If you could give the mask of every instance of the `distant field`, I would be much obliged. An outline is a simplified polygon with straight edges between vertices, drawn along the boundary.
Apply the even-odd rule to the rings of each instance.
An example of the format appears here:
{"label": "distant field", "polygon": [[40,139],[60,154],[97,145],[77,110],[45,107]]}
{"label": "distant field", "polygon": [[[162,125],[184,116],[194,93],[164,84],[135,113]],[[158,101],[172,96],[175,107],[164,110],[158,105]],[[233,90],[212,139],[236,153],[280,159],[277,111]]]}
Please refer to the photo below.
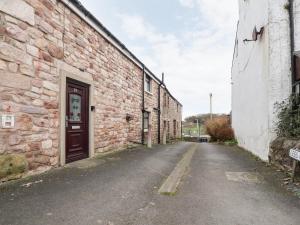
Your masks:
{"label": "distant field", "polygon": [[[185,135],[198,136],[198,130],[197,126],[192,126],[194,127],[183,127],[183,134]],[[205,128],[206,127],[202,126],[200,128],[200,133],[201,135],[206,134]]]}

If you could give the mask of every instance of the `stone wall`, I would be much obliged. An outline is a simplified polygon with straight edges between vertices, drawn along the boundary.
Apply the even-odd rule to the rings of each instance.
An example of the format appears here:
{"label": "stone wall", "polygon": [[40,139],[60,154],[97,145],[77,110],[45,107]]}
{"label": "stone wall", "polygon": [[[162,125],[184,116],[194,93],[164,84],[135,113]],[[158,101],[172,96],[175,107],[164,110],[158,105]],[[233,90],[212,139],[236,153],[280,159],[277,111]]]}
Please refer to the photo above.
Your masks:
{"label": "stone wall", "polygon": [[289,157],[289,153],[290,149],[295,148],[296,148],[300,149],[300,140],[284,138],[281,137],[274,140],[271,145],[269,156],[269,161],[278,166],[282,169],[288,171],[292,169],[292,164],[293,160]]}
{"label": "stone wall", "polygon": [[[56,0],[1,0],[0,5],[0,72],[1,76],[0,89],[0,115],[11,114],[15,116],[16,120],[15,127],[11,129],[0,129],[0,155],[17,154],[25,156],[29,166],[29,170],[35,170],[39,168],[50,168],[59,166],[61,149],[59,145],[62,134],[59,133],[60,124],[60,118],[65,116],[60,114],[60,93],[65,90],[61,90],[61,70],[68,68],[68,72],[81,73],[92,79],[94,87],[93,100],[96,108],[94,122],[95,153],[123,148],[132,143],[141,143],[142,129],[142,96],[143,70],[94,28],[60,1]],[[158,81],[153,79],[153,94],[145,93],[145,107],[151,109],[154,115],[152,120],[153,130],[153,142],[157,144],[157,129],[158,119],[157,114],[153,109],[157,107],[158,101]],[[175,107],[178,103],[172,97],[171,105],[167,119],[181,121],[181,106],[179,112]],[[126,121],[126,114],[132,115],[132,121]]]}
{"label": "stone wall", "polygon": [[[153,142],[156,143],[158,142],[158,134],[157,130],[158,122],[158,111],[156,110],[158,107],[158,90],[159,84],[153,80],[151,82],[151,91],[150,93],[146,91],[145,92],[144,99],[145,97],[145,110],[151,113],[151,117],[152,121],[151,120],[152,128],[152,134],[151,132]],[[149,132],[145,133],[145,144],[147,141],[147,137],[148,133]]]}
{"label": "stone wall", "polygon": [[[170,95],[170,93],[165,89],[163,85],[160,88],[160,111],[161,115],[160,132],[160,138],[161,144],[163,139],[164,125],[164,121],[169,122],[170,126],[169,132],[167,135],[168,142],[173,139],[177,139],[181,138],[181,132],[182,110],[182,105]],[[158,112],[159,114],[158,107],[159,107],[158,100],[158,94],[159,84],[152,81],[152,89],[151,93],[145,91],[145,110],[152,114],[152,140],[154,143],[158,143]],[[174,121],[176,121],[176,129],[174,133]],[[164,102],[164,95],[166,95],[166,105]],[[145,134],[145,140],[147,140],[147,134]]]}
{"label": "stone wall", "polygon": [[[162,115],[161,118],[162,122],[161,129],[161,141],[163,137],[163,133],[164,125],[163,127],[164,122],[163,121],[169,122],[170,126],[169,133],[167,136],[171,139],[176,139],[181,138],[181,129],[182,123],[181,125],[182,119],[182,106],[176,101],[170,95],[167,91],[163,90],[162,89],[161,98]],[[164,104],[164,94],[166,94],[166,104]],[[174,132],[174,121],[176,124],[176,129]]]}

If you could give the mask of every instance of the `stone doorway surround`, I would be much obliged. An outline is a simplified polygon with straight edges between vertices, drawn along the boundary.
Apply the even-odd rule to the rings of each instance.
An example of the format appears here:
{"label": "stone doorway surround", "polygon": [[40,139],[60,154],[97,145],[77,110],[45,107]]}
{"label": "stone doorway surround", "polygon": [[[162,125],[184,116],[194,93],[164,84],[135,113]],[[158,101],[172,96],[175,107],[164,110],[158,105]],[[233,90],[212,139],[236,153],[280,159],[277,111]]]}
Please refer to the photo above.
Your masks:
{"label": "stone doorway surround", "polygon": [[95,147],[94,138],[94,111],[91,111],[91,106],[94,106],[94,88],[93,79],[92,75],[86,72],[83,72],[78,69],[71,66],[63,62],[58,62],[59,66],[58,66],[60,73],[60,90],[59,88],[60,96],[59,102],[60,114],[60,139],[59,143],[60,155],[60,166],[64,166],[66,163],[66,153],[65,149],[66,137],[65,133],[66,133],[65,125],[66,105],[66,83],[67,77],[87,84],[90,86],[89,97],[89,158],[92,158],[95,154],[94,145]]}

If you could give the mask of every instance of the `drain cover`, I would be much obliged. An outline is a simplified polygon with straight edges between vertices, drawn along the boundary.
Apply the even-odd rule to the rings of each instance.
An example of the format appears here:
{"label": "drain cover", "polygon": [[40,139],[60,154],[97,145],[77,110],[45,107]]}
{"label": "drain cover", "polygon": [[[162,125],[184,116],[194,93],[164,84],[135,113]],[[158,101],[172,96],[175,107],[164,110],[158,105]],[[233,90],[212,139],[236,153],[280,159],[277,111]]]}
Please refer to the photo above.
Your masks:
{"label": "drain cover", "polygon": [[229,181],[239,182],[256,183],[260,183],[262,182],[262,178],[258,173],[244,172],[225,172],[226,176]]}

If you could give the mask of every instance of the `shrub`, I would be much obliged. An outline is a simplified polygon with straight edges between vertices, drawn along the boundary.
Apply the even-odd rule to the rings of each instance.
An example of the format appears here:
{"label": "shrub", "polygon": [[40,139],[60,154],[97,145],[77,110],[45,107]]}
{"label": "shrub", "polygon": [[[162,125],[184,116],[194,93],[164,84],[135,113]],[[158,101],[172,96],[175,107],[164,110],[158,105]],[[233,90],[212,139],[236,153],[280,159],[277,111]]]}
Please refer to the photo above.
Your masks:
{"label": "shrub", "polygon": [[281,137],[292,138],[299,138],[300,136],[300,110],[299,105],[300,99],[299,95],[292,94],[289,98],[284,101],[275,104],[275,107],[278,119],[275,123],[276,127],[275,130],[277,134],[277,136]]}
{"label": "shrub", "polygon": [[216,117],[211,120],[207,120],[205,123],[206,129],[208,134],[211,136],[213,142],[214,141],[223,141],[233,140],[234,138],[234,133],[232,128],[231,127],[230,120],[228,116],[218,116],[220,117]]}

